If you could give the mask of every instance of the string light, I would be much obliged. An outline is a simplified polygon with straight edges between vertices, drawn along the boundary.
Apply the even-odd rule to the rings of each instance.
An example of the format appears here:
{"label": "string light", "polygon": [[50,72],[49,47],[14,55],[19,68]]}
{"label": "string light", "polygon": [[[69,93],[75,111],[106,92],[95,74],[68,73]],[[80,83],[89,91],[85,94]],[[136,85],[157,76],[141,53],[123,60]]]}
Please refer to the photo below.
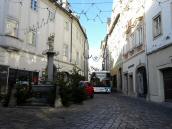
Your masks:
{"label": "string light", "polygon": [[92,4],[90,5],[97,4],[112,4],[114,2],[108,2],[102,1],[104,2],[89,2],[83,3],[81,2],[77,3],[73,3],[69,2],[70,6],[72,4],[82,5],[83,4]]}
{"label": "string light", "polygon": [[170,1],[171,0],[166,0],[162,1],[156,0],[156,2],[158,2],[160,4],[165,3]]}
{"label": "string light", "polygon": [[[103,23],[107,23],[107,22],[102,20],[101,15],[103,13],[109,13],[115,11],[113,10],[101,10],[96,4],[95,2],[94,4],[92,3],[86,10],[82,9],[84,10],[80,10],[82,11],[80,12],[73,11],[73,13],[78,14],[80,19],[81,16],[84,16],[85,17],[87,21],[91,21],[96,22],[96,18],[97,19],[101,22],[99,23],[105,24]],[[97,12],[93,18],[90,18],[88,15],[89,12],[88,11],[92,8],[94,7],[97,11]]]}
{"label": "string light", "polygon": [[[89,5],[87,9],[84,9],[80,11],[82,12],[77,12],[73,10],[71,11],[79,16],[77,17],[80,18],[82,16],[84,16],[88,22],[89,21],[96,22],[96,20],[100,20],[98,21],[103,24],[108,22],[102,20],[101,15],[103,13],[109,13],[115,11],[113,10],[103,10],[98,7],[98,5],[103,4],[111,4],[114,2],[109,2],[103,1],[101,2],[88,2],[84,3],[80,2],[76,3],[69,2],[69,6],[74,5]],[[90,18],[88,15],[88,13],[91,8],[95,8],[97,11],[97,12],[93,18]],[[23,0],[9,0],[12,2],[16,3],[20,3],[22,7],[23,3]],[[49,11],[49,9],[47,8],[37,6],[37,8],[42,9],[44,9]]]}

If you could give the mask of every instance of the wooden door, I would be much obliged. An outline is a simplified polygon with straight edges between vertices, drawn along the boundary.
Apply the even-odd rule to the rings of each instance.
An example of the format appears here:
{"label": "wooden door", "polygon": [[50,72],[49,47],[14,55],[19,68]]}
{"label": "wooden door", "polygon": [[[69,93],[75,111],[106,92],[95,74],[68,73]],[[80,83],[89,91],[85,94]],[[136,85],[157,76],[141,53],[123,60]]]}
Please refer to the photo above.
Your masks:
{"label": "wooden door", "polygon": [[165,98],[166,102],[167,101],[169,100],[172,101],[172,68],[168,68],[170,69],[167,69],[163,71],[164,83]]}

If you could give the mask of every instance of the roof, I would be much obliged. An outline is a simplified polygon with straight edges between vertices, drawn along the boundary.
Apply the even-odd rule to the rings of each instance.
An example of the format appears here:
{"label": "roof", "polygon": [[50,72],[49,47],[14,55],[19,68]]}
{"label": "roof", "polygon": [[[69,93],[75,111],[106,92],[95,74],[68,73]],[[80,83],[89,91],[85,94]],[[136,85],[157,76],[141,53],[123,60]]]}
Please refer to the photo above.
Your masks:
{"label": "roof", "polygon": [[118,14],[117,14],[116,18],[114,19],[116,20],[114,20],[109,32],[109,34],[110,36],[112,32],[118,21],[120,17],[120,13]]}

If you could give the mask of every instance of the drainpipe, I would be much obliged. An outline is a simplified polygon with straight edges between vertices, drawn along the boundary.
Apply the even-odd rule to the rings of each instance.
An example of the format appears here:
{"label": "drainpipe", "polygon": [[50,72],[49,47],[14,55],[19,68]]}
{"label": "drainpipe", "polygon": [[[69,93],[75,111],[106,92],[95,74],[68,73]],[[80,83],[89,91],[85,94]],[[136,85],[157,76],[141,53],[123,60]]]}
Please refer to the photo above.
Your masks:
{"label": "drainpipe", "polygon": [[72,30],[73,32],[73,17],[71,15],[71,37],[70,41],[71,39],[70,44],[70,63],[72,63],[72,50],[73,40],[72,42],[73,38],[72,36],[73,36]]}
{"label": "drainpipe", "polygon": [[146,61],[147,71],[146,69],[147,77],[147,100],[150,100],[150,92],[149,79],[149,67],[148,63],[149,63],[147,52],[147,45],[145,45],[146,53],[145,52],[146,59],[147,63]]}
{"label": "drainpipe", "polygon": [[[145,37],[145,52],[146,60],[146,64],[147,70],[146,68],[147,82],[147,100],[151,101],[150,100],[150,92],[149,79],[149,67],[148,63],[149,63],[147,52],[148,52],[147,48],[147,44],[146,39]],[[145,30],[144,34],[146,31],[146,23],[145,25],[145,29],[143,30]],[[146,20],[146,19],[145,18],[145,20]],[[145,35],[146,37],[146,34]]]}
{"label": "drainpipe", "polygon": [[86,40],[85,38],[84,45],[84,76],[86,80],[86,75],[85,68],[86,70],[85,65],[86,61],[85,61],[87,57],[85,57],[85,46],[87,38]]}

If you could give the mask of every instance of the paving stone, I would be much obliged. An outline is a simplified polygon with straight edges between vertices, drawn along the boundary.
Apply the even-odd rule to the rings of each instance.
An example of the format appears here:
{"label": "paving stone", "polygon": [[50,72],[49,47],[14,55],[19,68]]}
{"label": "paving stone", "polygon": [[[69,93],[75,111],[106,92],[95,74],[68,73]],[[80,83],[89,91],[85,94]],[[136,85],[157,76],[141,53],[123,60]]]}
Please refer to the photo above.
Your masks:
{"label": "paving stone", "polygon": [[172,108],[164,106],[163,105],[145,101],[146,100],[126,96],[119,94],[114,93],[112,94],[96,94],[94,98],[89,100],[85,101],[83,105],[73,105],[68,108],[58,108],[56,109],[48,107],[24,107],[8,108],[4,108],[0,107],[0,129],[172,129]]}

